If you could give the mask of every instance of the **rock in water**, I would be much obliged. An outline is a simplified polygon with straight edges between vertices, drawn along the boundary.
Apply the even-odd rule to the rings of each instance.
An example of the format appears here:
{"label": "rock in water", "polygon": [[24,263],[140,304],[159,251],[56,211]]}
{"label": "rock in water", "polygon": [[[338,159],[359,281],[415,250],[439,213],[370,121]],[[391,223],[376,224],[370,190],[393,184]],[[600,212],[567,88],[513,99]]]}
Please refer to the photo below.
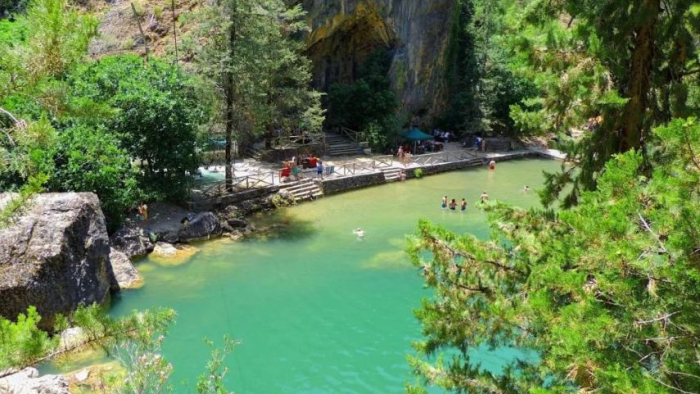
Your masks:
{"label": "rock in water", "polygon": [[121,289],[139,288],[143,283],[142,277],[134,267],[127,255],[112,248],[110,252],[110,260],[113,273],[113,279],[111,281],[111,286],[112,290],[117,291]]}
{"label": "rock in water", "polygon": [[[110,249],[104,217],[97,196],[92,193],[51,193],[34,196],[9,226],[0,230],[0,312],[0,316],[13,320],[21,313],[25,313],[29,305],[34,305],[42,317],[41,324],[42,328],[52,328],[55,314],[68,314],[82,304],[102,303],[108,296],[110,287],[109,274],[109,257]],[[0,194],[0,210],[17,194]]]}
{"label": "rock in water", "polygon": [[178,250],[171,244],[163,242],[157,242],[154,249],[153,256],[169,258],[167,257],[173,257],[177,254]]}
{"label": "rock in water", "polygon": [[145,256],[153,250],[154,246],[150,241],[146,235],[142,234],[141,230],[137,228],[129,228],[125,227],[115,232],[110,238],[111,246],[118,251],[125,254],[130,259],[134,257]]}
{"label": "rock in water", "polygon": [[0,379],[0,392],[4,394],[70,394],[68,381],[64,377],[56,375],[47,375],[39,377],[38,369],[33,368],[26,368],[24,370]]}
{"label": "rock in water", "polygon": [[222,230],[220,222],[216,215],[211,212],[198,213],[189,221],[188,225],[180,230],[179,239],[181,242],[185,242],[202,239],[206,239],[212,236],[221,236]]}

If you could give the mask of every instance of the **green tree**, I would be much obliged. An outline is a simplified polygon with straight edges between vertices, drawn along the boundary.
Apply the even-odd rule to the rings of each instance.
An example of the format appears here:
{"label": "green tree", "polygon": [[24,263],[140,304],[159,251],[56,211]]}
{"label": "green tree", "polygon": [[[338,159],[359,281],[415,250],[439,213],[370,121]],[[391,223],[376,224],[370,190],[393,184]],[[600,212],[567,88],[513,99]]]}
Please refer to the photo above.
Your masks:
{"label": "green tree", "polygon": [[16,33],[20,40],[14,41],[0,40],[0,103],[7,95],[19,93],[30,94],[33,87],[45,78],[59,78],[85,56],[90,39],[97,34],[97,20],[91,16],[82,14],[65,0],[32,0],[29,4],[25,15],[18,17],[17,28],[21,30]]}
{"label": "green tree", "polygon": [[62,131],[53,150],[53,155],[55,168],[47,185],[48,190],[61,192],[68,191],[88,191],[96,193],[101,202],[101,207],[106,217],[109,230],[115,230],[122,224],[122,220],[127,210],[134,207],[139,201],[140,193],[137,183],[137,173],[131,166],[129,154],[121,147],[118,138],[100,127],[95,129],[80,125]]}
{"label": "green tree", "polygon": [[261,133],[275,127],[303,127],[310,131],[319,131],[323,118],[323,112],[320,107],[320,94],[310,89],[311,69],[310,61],[302,54],[302,43],[297,39],[297,34],[308,29],[304,13],[300,5],[289,8],[283,0],[221,0],[205,7],[199,15],[199,22],[194,38],[190,38],[192,52],[201,73],[207,76],[211,86],[205,95],[214,92],[221,117],[219,121],[225,123],[226,178],[227,186],[232,187],[233,174],[231,165],[233,160],[232,147],[234,137],[243,143]]}
{"label": "green tree", "polygon": [[387,149],[394,143],[401,130],[401,126],[399,119],[396,115],[398,104],[396,96],[391,87],[391,81],[388,75],[391,64],[391,59],[387,54],[387,50],[379,48],[372,53],[360,68],[357,80],[350,84],[333,84],[329,90],[329,106],[328,124],[332,127],[344,127],[363,132],[373,148],[378,149]]}
{"label": "green tree", "polygon": [[100,103],[117,110],[117,114],[104,120],[104,124],[119,140],[120,144],[134,159],[141,163],[140,187],[157,198],[167,198],[177,200],[185,198],[191,178],[199,163],[196,147],[200,123],[204,120],[205,113],[199,102],[195,82],[178,67],[152,58],[147,67],[138,56],[106,56],[97,62],[79,67],[70,77],[69,82],[74,96],[91,102]]}
{"label": "green tree", "polygon": [[579,143],[566,148],[571,158],[578,162],[577,169],[552,175],[548,178],[548,202],[552,202],[568,183],[574,185],[564,202],[565,206],[575,204],[581,191],[593,189],[605,164],[614,154],[633,149],[644,149],[652,127],[666,123],[675,117],[685,117],[698,114],[698,103],[689,97],[689,91],[696,89],[700,75],[700,54],[697,43],[700,36],[700,10],[693,0],[581,1],[577,0],[521,2],[506,0],[512,10],[511,37],[520,74],[536,82],[542,94],[514,111],[514,118],[521,127],[539,131],[564,133],[573,128],[583,128],[589,119],[600,116],[603,121]]}
{"label": "green tree", "polygon": [[[700,125],[696,119],[676,119],[667,126],[656,129],[659,145],[655,153],[653,177],[647,178],[642,155],[634,151],[615,156],[606,166],[595,191],[584,192],[576,208],[559,212],[536,209],[526,211],[495,202],[485,204],[493,230],[491,240],[481,241],[470,235],[460,236],[423,222],[409,249],[412,260],[435,293],[416,313],[423,326],[424,340],[415,344],[420,355],[446,354],[441,362],[414,356],[410,362],[416,373],[429,383],[457,392],[482,393],[580,393],[584,392],[619,393],[688,393],[700,391],[697,344],[700,339],[700,309],[696,308],[700,291],[700,243],[700,160]],[[514,360],[500,375],[483,370],[469,353],[485,344],[491,348],[516,347],[536,353],[538,357]],[[409,392],[425,392],[419,387],[410,387]]]}
{"label": "green tree", "polygon": [[537,93],[536,88],[532,82],[513,73],[510,49],[506,37],[508,37],[508,1],[472,0],[459,0],[455,11],[446,63],[447,67],[446,81],[449,95],[448,106],[445,112],[437,121],[440,127],[453,130],[465,130],[481,132],[513,133],[523,131],[517,129],[512,119],[510,107]]}

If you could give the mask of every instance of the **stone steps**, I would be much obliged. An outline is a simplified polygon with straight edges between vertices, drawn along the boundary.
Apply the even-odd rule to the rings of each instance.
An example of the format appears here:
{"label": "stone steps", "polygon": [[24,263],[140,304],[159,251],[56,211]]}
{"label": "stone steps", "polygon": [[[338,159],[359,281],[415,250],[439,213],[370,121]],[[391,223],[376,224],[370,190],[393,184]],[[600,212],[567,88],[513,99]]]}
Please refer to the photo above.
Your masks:
{"label": "stone steps", "polygon": [[359,145],[355,142],[344,136],[337,134],[326,133],[325,138],[326,144],[328,148],[326,153],[330,156],[349,156],[363,154],[360,150]]}
{"label": "stone steps", "polygon": [[319,184],[310,179],[298,182],[299,183],[289,187],[283,189],[290,193],[296,202],[312,199],[311,198],[312,195],[314,199],[323,196],[323,192]]}
{"label": "stone steps", "polygon": [[383,169],[381,170],[384,174],[385,179],[387,182],[391,182],[400,180],[401,176],[401,172],[402,170],[398,168],[391,168],[387,169]]}

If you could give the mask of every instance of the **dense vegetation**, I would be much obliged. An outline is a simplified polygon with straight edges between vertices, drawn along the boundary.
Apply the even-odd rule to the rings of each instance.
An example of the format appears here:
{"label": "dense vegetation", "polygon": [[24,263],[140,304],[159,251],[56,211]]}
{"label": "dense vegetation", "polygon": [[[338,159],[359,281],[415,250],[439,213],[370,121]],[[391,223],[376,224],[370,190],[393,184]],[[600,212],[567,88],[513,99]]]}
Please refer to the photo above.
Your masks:
{"label": "dense vegetation", "polygon": [[374,51],[360,68],[357,80],[349,84],[336,83],[331,86],[328,95],[328,127],[346,127],[352,130],[362,132],[365,140],[369,142],[371,147],[380,151],[388,149],[396,143],[404,125],[397,114],[398,104],[396,95],[390,86],[391,82],[388,75],[391,64],[391,59],[385,50],[380,48]]}
{"label": "dense vegetation", "polygon": [[[641,154],[632,150],[609,161],[595,191],[583,192],[578,207],[559,212],[537,209],[528,211],[497,203],[486,203],[493,231],[491,240],[478,240],[470,235],[458,235],[422,222],[419,236],[413,242],[409,253],[430,287],[435,289],[435,299],[426,300],[417,314],[423,325],[425,340],[415,344],[420,354],[433,355],[445,351],[445,362],[430,363],[415,357],[410,363],[429,382],[457,392],[483,393],[573,393],[577,392],[646,393],[697,392],[700,388],[697,344],[700,339],[700,310],[696,307],[700,288],[699,261],[700,219],[700,123],[695,119],[678,119],[656,130],[658,145],[650,178]],[[484,344],[494,347],[515,346],[535,352],[525,359],[514,360],[500,377],[481,369],[470,356],[470,350]],[[423,259],[423,252],[429,252],[433,259]]]}
{"label": "dense vegetation", "polygon": [[530,79],[517,75],[511,57],[507,16],[509,11],[508,2],[483,0],[458,0],[456,5],[449,49],[447,56],[446,85],[448,89],[448,105],[444,114],[436,121],[439,127],[460,132],[464,131],[485,134],[517,134],[523,130],[516,127],[510,113],[511,106],[519,104],[538,93],[536,86]]}
{"label": "dense vegetation", "polygon": [[[263,132],[280,127],[314,131],[319,129],[323,119],[319,94],[309,88],[309,60],[301,56],[301,43],[291,37],[305,28],[299,6],[288,10],[280,0],[262,4],[238,1],[231,15],[219,11],[233,4],[205,7],[198,12],[197,29],[185,38],[185,47],[196,61],[196,76],[175,65],[159,59],[143,59],[134,55],[114,55],[92,60],[86,58],[87,44],[96,33],[96,20],[62,0],[36,0],[31,3],[25,15],[18,15],[12,20],[0,20],[0,129],[0,190],[22,190],[23,199],[37,191],[92,191],[99,196],[111,230],[116,229],[129,209],[146,200],[182,201],[188,197],[192,176],[200,165],[199,143],[208,131],[224,123],[227,129],[227,159],[231,163],[231,139],[252,140]],[[4,221],[13,213],[11,209],[0,216]]]}
{"label": "dense vegetation", "polygon": [[[435,126],[456,131],[547,135],[558,134],[559,147],[569,153],[571,161],[559,174],[548,174],[542,202],[552,205],[566,190],[562,210],[522,210],[496,202],[484,204],[494,232],[489,241],[450,232],[423,221],[408,253],[435,294],[417,312],[426,339],[415,344],[418,354],[409,361],[423,383],[462,393],[695,393],[700,391],[699,327],[700,255],[700,6],[691,0],[560,0],[457,0],[446,64],[447,107]],[[232,185],[233,142],[250,143],[261,135],[283,129],[290,133],[321,130],[324,118],[320,94],[309,87],[312,68],[299,38],[309,29],[303,9],[281,0],[225,0],[203,4],[190,20],[192,26],[181,38],[186,66],[150,56],[116,55],[88,59],[88,42],[97,35],[98,20],[66,0],[0,1],[0,17],[27,8],[0,22],[0,191],[19,191],[19,197],[0,212],[0,226],[34,193],[44,191],[92,191],[99,196],[111,230],[117,229],[128,210],[145,200],[181,200],[187,197],[192,175],[200,163],[200,141],[217,131],[225,137],[227,180]],[[113,392],[168,392],[171,367],[158,353],[172,311],[137,313],[119,322],[108,318],[91,306],[59,320],[57,330],[80,325],[97,345],[109,346],[127,370],[126,384],[114,384]],[[328,94],[328,126],[357,129],[376,150],[389,150],[408,122],[390,85],[390,57],[380,49],[367,58],[353,83],[333,85]],[[28,366],[59,351],[59,339],[36,328],[40,318],[32,308],[15,322],[0,319],[0,368]],[[514,360],[500,375],[483,370],[469,355],[483,345],[521,348],[528,357]],[[223,393],[224,356],[235,344],[226,339],[223,353],[213,349],[211,361],[197,386],[198,393]],[[576,129],[585,129],[580,142],[566,136]],[[407,391],[424,392],[420,384]]]}
{"label": "dense vegetation", "polygon": [[[458,392],[481,393],[567,393],[594,392],[617,393],[694,393],[700,390],[697,348],[700,319],[697,308],[700,195],[700,133],[698,96],[700,8],[690,2],[624,1],[599,2],[577,1],[500,1],[492,5],[505,11],[498,19],[509,38],[492,46],[506,51],[508,68],[518,78],[526,78],[537,87],[519,104],[511,105],[510,118],[525,133],[558,133],[573,162],[557,174],[548,174],[546,189],[541,192],[545,205],[554,202],[563,190],[572,190],[563,201],[566,211],[524,210],[497,203],[486,203],[493,232],[490,240],[478,240],[470,235],[458,235],[427,223],[421,223],[419,235],[411,242],[410,255],[436,296],[425,301],[416,314],[423,326],[425,339],[415,344],[418,354],[410,363],[424,382]],[[515,347],[531,352],[512,361],[501,375],[481,369],[470,353],[483,344],[492,348]],[[580,143],[566,138],[565,134],[575,128],[587,129]],[[420,385],[407,388],[409,392],[425,392]]]}

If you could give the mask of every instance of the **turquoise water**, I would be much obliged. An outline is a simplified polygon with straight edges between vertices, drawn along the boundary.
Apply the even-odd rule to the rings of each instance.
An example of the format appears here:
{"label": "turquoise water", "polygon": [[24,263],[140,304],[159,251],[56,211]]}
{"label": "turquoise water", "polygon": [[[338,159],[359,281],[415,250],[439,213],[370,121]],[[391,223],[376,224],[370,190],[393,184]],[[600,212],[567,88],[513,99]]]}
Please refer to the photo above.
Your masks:
{"label": "turquoise water", "polygon": [[[483,190],[493,198],[526,207],[538,204],[536,193],[523,193],[524,184],[537,189],[543,182],[542,170],[556,170],[560,164],[542,159],[499,163],[497,170],[475,169],[436,176],[333,196],[278,212],[271,217],[259,218],[260,227],[273,222],[278,226],[274,234],[241,242],[219,240],[197,245],[199,252],[177,265],[151,258],[137,264],[147,283],[142,289],[124,292],[115,300],[111,311],[115,316],[134,310],[161,306],[175,308],[179,317],[165,341],[163,353],[173,364],[177,392],[189,392],[208,359],[209,351],[202,340],[207,337],[220,344],[224,334],[242,342],[229,357],[229,387],[240,394],[401,393],[405,382],[413,382],[405,357],[412,352],[410,341],[420,338],[420,326],[412,314],[422,298],[430,296],[415,268],[409,265],[404,252],[406,234],[414,234],[419,218],[428,219],[460,233],[469,232],[483,238],[488,235],[485,215],[473,206]],[[510,349],[492,352],[478,351],[478,357],[486,368],[497,371],[513,354]],[[442,195],[459,200],[464,196],[470,204],[466,214],[440,209]],[[365,239],[358,239],[351,231],[359,226],[365,230]]]}

